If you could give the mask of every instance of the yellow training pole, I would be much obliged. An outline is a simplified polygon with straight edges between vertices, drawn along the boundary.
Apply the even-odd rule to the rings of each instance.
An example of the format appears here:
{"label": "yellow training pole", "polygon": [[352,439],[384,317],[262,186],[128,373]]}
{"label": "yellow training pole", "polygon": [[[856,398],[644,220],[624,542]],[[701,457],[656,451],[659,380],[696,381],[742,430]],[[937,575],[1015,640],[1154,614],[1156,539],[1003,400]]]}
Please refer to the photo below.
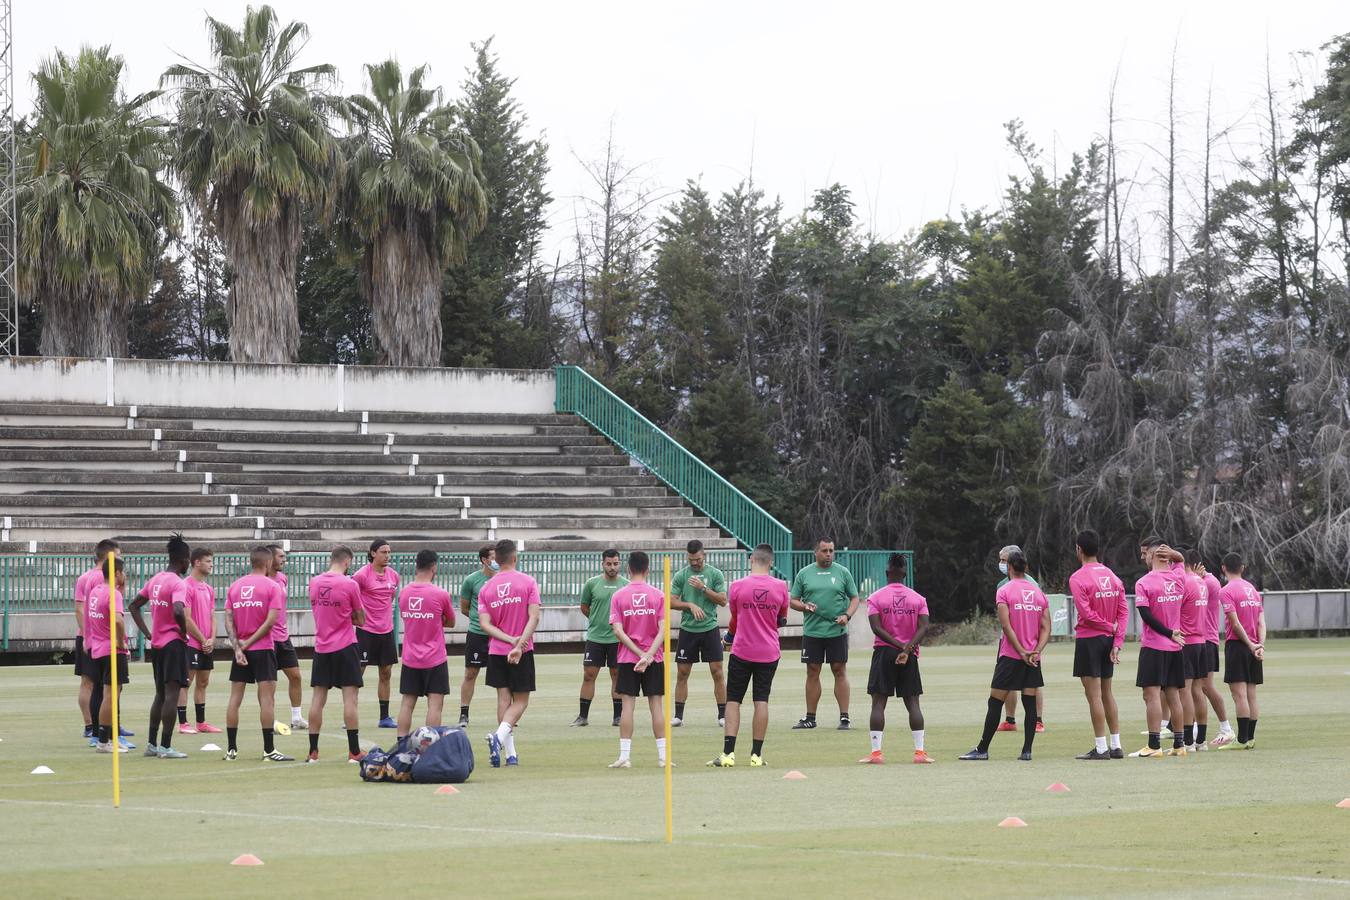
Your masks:
{"label": "yellow training pole", "polygon": [[116,622],[116,600],[115,571],[116,553],[109,553],[106,558],[106,577],[109,595],[109,609],[108,613],[110,649],[111,685],[110,689],[112,744],[113,803],[115,808],[120,808],[120,736],[118,692],[118,654]]}
{"label": "yellow training pole", "polygon": [[671,718],[671,639],[671,561],[668,555],[664,560],[663,571],[663,589],[665,597],[665,624],[663,636],[664,642],[663,660],[664,682],[663,702],[664,712],[664,734],[666,745],[666,759],[664,775],[665,787],[665,826],[667,843],[673,843],[673,803],[672,780],[673,752]]}

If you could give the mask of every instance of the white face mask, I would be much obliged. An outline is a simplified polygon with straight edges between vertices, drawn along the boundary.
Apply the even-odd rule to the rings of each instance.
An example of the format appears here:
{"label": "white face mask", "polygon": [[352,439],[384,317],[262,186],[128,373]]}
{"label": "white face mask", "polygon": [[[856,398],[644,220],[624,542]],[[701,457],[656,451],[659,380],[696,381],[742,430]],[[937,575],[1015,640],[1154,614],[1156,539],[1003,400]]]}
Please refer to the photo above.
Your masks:
{"label": "white face mask", "polygon": [[498,563],[494,560],[491,560],[488,565],[494,571],[499,571],[500,567]]}
{"label": "white face mask", "polygon": [[998,568],[1001,574],[1006,576],[1008,573],[1008,564],[1004,561],[1000,561],[998,564]]}

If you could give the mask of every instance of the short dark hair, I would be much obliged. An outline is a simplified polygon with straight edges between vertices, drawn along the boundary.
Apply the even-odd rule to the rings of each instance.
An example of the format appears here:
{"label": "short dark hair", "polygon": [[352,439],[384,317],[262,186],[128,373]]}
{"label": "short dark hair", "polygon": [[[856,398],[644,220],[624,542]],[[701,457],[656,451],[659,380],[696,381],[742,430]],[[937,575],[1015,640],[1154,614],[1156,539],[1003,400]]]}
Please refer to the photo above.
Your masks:
{"label": "short dark hair", "polygon": [[171,562],[178,562],[190,560],[191,549],[180,533],[175,533],[169,539],[166,545],[166,549],[168,557]]}
{"label": "short dark hair", "polygon": [[1191,568],[1201,563],[1202,558],[1198,548],[1192,547],[1187,547],[1183,552],[1185,564]]}
{"label": "short dark hair", "polygon": [[503,539],[496,542],[495,549],[496,558],[499,563],[505,562],[511,560],[515,556],[517,549],[515,542],[509,539]]}
{"label": "short dark hair", "polygon": [[831,536],[822,536],[818,537],[814,545],[814,549],[819,549],[822,544],[827,543],[834,544],[836,540]]}
{"label": "short dark hair", "polygon": [[438,555],[435,551],[428,549],[423,549],[418,551],[415,558],[415,566],[417,571],[426,571],[437,565],[438,561]]}
{"label": "short dark hair", "polygon": [[629,553],[628,560],[628,568],[631,573],[636,574],[644,574],[648,572],[650,563],[648,556],[644,551],[636,550]]}
{"label": "short dark hair", "polygon": [[262,568],[270,565],[274,558],[273,552],[269,546],[264,545],[260,545],[253,548],[250,553],[250,563],[253,568]]}
{"label": "short dark hair", "polygon": [[704,550],[704,546],[701,540],[695,539],[689,541],[686,547],[686,550],[689,555],[693,555],[703,551]]}
{"label": "short dark hair", "polygon": [[370,543],[367,554],[368,560],[373,561],[374,553],[382,547],[389,545],[389,542],[383,539],[375,539]]}
{"label": "short dark hair", "polygon": [[618,550],[610,547],[602,552],[602,559],[620,558],[620,554]]}
{"label": "short dark hair", "polygon": [[1153,534],[1141,540],[1140,545],[1141,547],[1150,548],[1166,544],[1166,540],[1157,534]]}
{"label": "short dark hair", "polygon": [[903,553],[896,552],[890,554],[887,561],[886,571],[888,576],[894,575],[900,577],[905,575],[908,563],[907,557]]}
{"label": "short dark hair", "polygon": [[1021,551],[1012,551],[1009,555],[1007,561],[1010,570],[1019,574],[1024,574],[1027,569],[1027,560],[1025,554]]}
{"label": "short dark hair", "polygon": [[1224,570],[1234,573],[1238,573],[1242,571],[1244,564],[1242,557],[1239,553],[1229,551],[1222,559],[1221,564]]}
{"label": "short dark hair", "polygon": [[331,550],[330,555],[330,562],[334,563],[351,561],[354,557],[354,553],[350,548],[344,545],[338,545]]}
{"label": "short dark hair", "polygon": [[120,546],[118,542],[112,539],[103,539],[96,544],[95,551],[96,558],[101,558],[114,551],[120,550]]}
{"label": "short dark hair", "polygon": [[192,549],[190,556],[190,561],[193,565],[205,557],[213,557],[213,550],[207,547],[200,546]]}
{"label": "short dark hair", "polygon": [[1076,546],[1082,551],[1085,556],[1095,557],[1099,555],[1101,542],[1099,535],[1093,529],[1087,529],[1078,533],[1075,540]]}
{"label": "short dark hair", "polygon": [[114,559],[114,571],[118,574],[125,574],[127,567],[125,560],[120,556],[116,556]]}
{"label": "short dark hair", "polygon": [[755,546],[751,552],[750,556],[751,562],[757,562],[763,565],[772,565],[774,561],[774,554],[772,546],[768,544],[760,544]]}
{"label": "short dark hair", "polygon": [[280,544],[274,543],[270,543],[265,546],[274,552],[281,551],[285,552],[285,548]]}
{"label": "short dark hair", "polygon": [[495,551],[495,547],[488,545],[480,548],[478,552],[478,558],[480,562],[489,558]]}

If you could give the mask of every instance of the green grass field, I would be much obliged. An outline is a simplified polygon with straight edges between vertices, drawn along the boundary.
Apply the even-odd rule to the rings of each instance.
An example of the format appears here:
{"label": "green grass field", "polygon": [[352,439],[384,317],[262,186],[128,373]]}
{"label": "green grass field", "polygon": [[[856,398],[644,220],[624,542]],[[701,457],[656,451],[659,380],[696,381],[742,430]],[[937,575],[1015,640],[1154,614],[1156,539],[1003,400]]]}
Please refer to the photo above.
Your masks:
{"label": "green grass field", "polygon": [[[855,764],[867,752],[865,658],[854,653],[853,732],[788,730],[802,711],[803,669],[789,653],[776,680],[764,769],[708,770],[721,741],[706,671],[696,673],[685,726],[674,733],[675,846],[664,844],[662,778],[648,732],[639,726],[632,771],[608,771],[618,746],[603,696],[588,729],[572,729],[580,670],[578,656],[540,657],[540,689],[517,735],[521,768],[491,770],[482,747],[493,698],[480,686],[470,731],[480,758],[473,776],[457,796],[438,796],[430,785],[363,784],[344,759],[337,702],[330,702],[324,762],[317,766],[262,764],[255,704],[245,703],[239,762],[197,751],[213,736],[176,736],[174,745],[193,754],[182,762],[122,756],[122,809],[111,809],[110,756],[93,754],[80,739],[74,680],[67,667],[0,667],[0,837],[5,848],[0,894],[11,896],[282,896],[340,890],[342,896],[484,892],[529,896],[611,896],[665,888],[692,895],[949,896],[1200,893],[1334,895],[1350,894],[1350,810],[1334,806],[1350,794],[1350,639],[1271,642],[1257,749],[1152,761],[1076,762],[1072,756],[1092,746],[1085,701],[1070,673],[1072,645],[1053,645],[1048,655],[1047,733],[1037,737],[1034,763],[1016,762],[1022,734],[999,734],[988,764],[955,761],[977,740],[994,653],[986,648],[930,648],[923,656],[928,748],[939,764],[913,767],[903,706],[895,701],[886,768]],[[1140,745],[1143,707],[1133,683],[1134,645],[1129,645],[1118,691],[1127,751]],[[135,665],[123,707],[140,743],[151,693],[149,665]],[[362,695],[363,743],[391,744],[393,731],[374,730],[374,688]],[[218,667],[208,717],[223,728],[226,673]],[[229,860],[247,851],[266,861],[261,868],[230,867]],[[278,737],[280,749],[302,757],[306,738]],[[832,726],[836,709],[827,692],[820,720]],[[1027,829],[996,827],[1009,814],[1023,818]],[[56,770],[52,777],[27,774],[40,763]],[[1070,794],[1045,793],[1051,782],[1065,782]],[[806,773],[805,781],[782,780],[790,768]],[[748,757],[748,721],[739,754]]]}

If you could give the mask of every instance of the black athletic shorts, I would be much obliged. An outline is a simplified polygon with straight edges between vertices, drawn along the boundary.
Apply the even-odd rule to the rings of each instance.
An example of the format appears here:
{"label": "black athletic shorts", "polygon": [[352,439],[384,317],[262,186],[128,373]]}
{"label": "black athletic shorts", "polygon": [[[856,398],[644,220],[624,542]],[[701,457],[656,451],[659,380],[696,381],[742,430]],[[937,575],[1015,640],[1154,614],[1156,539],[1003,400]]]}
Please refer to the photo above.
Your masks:
{"label": "black athletic shorts", "polygon": [[400,694],[423,697],[433,694],[449,694],[450,690],[448,668],[447,662],[427,668],[419,668],[402,665],[400,676]]}
{"label": "black athletic shorts", "polygon": [[847,633],[830,638],[804,636],[801,651],[801,662],[808,664],[839,663],[846,663],[848,659],[849,646]]}
{"label": "black athletic shorts", "polygon": [[298,655],[290,638],[275,643],[275,651],[277,659],[277,666],[279,670],[299,667],[299,660]]}
{"label": "black athletic shorts", "polygon": [[601,643],[587,640],[584,647],[583,662],[583,667],[606,668],[614,668],[618,666],[618,643]]}
{"label": "black athletic shorts", "polygon": [[488,686],[496,688],[508,688],[513,693],[530,693],[536,691],[535,666],[533,651],[526,651],[522,656],[519,662],[513,665],[508,663],[506,655],[491,654],[488,658],[486,679]]}
{"label": "black athletic shorts", "polygon": [[1183,674],[1185,679],[1189,680],[1202,679],[1208,673],[1206,655],[1206,645],[1203,643],[1185,644],[1182,651],[1183,659]]}
{"label": "black athletic shorts", "polygon": [[1072,676],[1078,678],[1088,677],[1107,679],[1113,678],[1114,664],[1110,661],[1113,647],[1113,637],[1099,635],[1087,637],[1076,638]]}
{"label": "black athletic shorts", "polygon": [[1149,687],[1180,688],[1184,686],[1185,676],[1182,650],[1166,651],[1145,647],[1140,649],[1136,687]]}
{"label": "black athletic shorts", "polygon": [[636,697],[640,695],[651,697],[664,695],[664,663],[652,661],[643,673],[635,672],[635,663],[619,663],[615,690],[617,694]]}
{"label": "black athletic shorts", "polygon": [[[111,657],[106,656],[100,658],[86,657],[84,674],[97,684],[110,685],[112,672]],[[127,655],[119,654],[118,667],[118,685],[129,683],[129,661]]]}
{"label": "black athletic shorts", "polygon": [[152,669],[155,687],[158,688],[170,686],[187,687],[190,681],[188,662],[188,648],[182,639],[174,639],[165,645],[152,650]]}
{"label": "black athletic shorts", "polygon": [[727,698],[729,702],[743,703],[747,689],[753,684],[751,694],[753,702],[768,702],[779,659],[768,662],[754,662],[745,660],[732,653],[729,658],[727,670]]}
{"label": "black athletic shorts", "polygon": [[872,696],[884,696],[909,697],[922,695],[923,691],[919,666],[917,657],[911,655],[905,664],[899,666],[896,661],[900,653],[897,648],[888,646],[874,648],[872,657],[867,689],[867,693]]}
{"label": "black athletic shorts", "polygon": [[356,631],[361,665],[391,666],[399,662],[398,646],[392,631],[380,634],[369,632],[357,627]]}
{"label": "black athletic shorts", "polygon": [[330,652],[315,652],[312,661],[310,686],[327,688],[362,687],[363,681],[356,642],[339,650]]}
{"label": "black athletic shorts", "polygon": [[1209,674],[1220,672],[1219,657],[1219,646],[1217,642],[1213,641],[1207,641],[1202,645],[1205,649],[1205,673]]}
{"label": "black athletic shorts", "polygon": [[83,638],[81,634],[75,637],[74,654],[74,673],[78,676],[83,676],[84,672],[85,661],[88,657],[84,650]]}
{"label": "black athletic shorts", "polygon": [[1254,653],[1240,640],[1232,639],[1225,642],[1225,657],[1224,682],[1228,684],[1238,683],[1263,684],[1263,661],[1256,658]]}
{"label": "black athletic shorts", "polygon": [[482,668],[487,665],[489,653],[489,637],[485,634],[479,634],[472,632],[466,632],[464,664],[466,668]]}
{"label": "black athletic shorts", "polygon": [[998,658],[991,683],[991,690],[1015,691],[1044,687],[1044,679],[1042,667],[1029,665],[1019,658],[1008,657],[1000,654]]}
{"label": "black athletic shorts", "polygon": [[211,654],[194,648],[188,647],[189,661],[189,668],[193,670],[212,670],[214,667],[214,661]]}
{"label": "black athletic shorts", "polygon": [[676,656],[676,662],[680,664],[690,664],[698,662],[722,662],[724,657],[720,629],[714,628],[704,632],[692,632],[682,629],[679,635]]}
{"label": "black athletic shorts", "polygon": [[270,648],[261,650],[244,650],[249,665],[241,665],[237,662],[232,662],[229,678],[231,682],[251,684],[265,682],[275,682],[277,678],[277,658],[274,650]]}

